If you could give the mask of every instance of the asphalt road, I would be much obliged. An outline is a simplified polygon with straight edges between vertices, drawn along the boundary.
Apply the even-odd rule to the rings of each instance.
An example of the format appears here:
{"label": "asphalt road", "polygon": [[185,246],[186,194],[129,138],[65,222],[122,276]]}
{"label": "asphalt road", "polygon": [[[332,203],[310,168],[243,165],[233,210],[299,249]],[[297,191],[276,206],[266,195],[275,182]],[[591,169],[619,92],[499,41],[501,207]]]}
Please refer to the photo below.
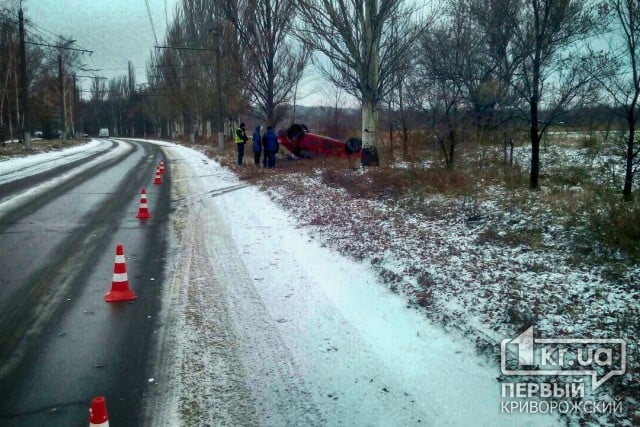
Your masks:
{"label": "asphalt road", "polygon": [[[110,425],[139,425],[140,411],[150,379],[147,371],[154,356],[152,350],[160,305],[170,192],[170,166],[160,186],[153,185],[156,167],[164,156],[159,147],[141,142],[116,140],[107,152],[94,156],[105,160],[56,186],[35,199],[0,214],[0,426],[87,426],[90,401],[95,396],[106,396]],[[104,294],[111,288],[116,244],[124,244],[130,286],[138,297],[134,302],[104,303]],[[19,196],[34,186],[54,180],[90,160],[86,159],[48,172],[0,185],[0,198],[5,199]],[[141,190],[147,188],[151,219],[144,223],[136,219]]]}

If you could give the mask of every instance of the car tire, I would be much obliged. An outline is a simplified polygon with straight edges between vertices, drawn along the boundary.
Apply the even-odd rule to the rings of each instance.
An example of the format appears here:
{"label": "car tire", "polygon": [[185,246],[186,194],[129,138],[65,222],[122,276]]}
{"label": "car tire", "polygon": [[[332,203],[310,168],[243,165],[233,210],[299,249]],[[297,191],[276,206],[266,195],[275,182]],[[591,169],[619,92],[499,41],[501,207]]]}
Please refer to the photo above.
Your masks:
{"label": "car tire", "polygon": [[362,148],[362,143],[361,139],[353,137],[351,137],[346,141],[345,145],[345,149],[348,154],[354,154],[359,152]]}
{"label": "car tire", "polygon": [[303,135],[305,131],[308,131],[305,125],[299,124],[294,124],[288,129],[287,133],[287,137],[292,141],[297,142],[298,139]]}

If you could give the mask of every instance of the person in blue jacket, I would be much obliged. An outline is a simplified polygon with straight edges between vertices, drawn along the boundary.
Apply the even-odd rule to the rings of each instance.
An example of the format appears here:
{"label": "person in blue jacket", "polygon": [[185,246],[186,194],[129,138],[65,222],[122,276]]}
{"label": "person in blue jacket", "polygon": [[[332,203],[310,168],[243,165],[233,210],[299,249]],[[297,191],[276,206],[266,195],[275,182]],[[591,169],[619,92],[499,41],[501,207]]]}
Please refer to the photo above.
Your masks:
{"label": "person in blue jacket", "polygon": [[267,168],[275,168],[275,156],[278,151],[279,147],[277,136],[273,130],[270,125],[263,137],[263,144],[266,151],[267,159]]}
{"label": "person in blue jacket", "polygon": [[256,166],[259,166],[262,149],[262,140],[260,132],[262,126],[257,125],[254,132],[252,137],[253,141],[254,161]]}
{"label": "person in blue jacket", "polygon": [[267,168],[268,166],[268,152],[266,148],[264,136],[264,134],[262,138],[263,156],[263,164],[264,168]]}

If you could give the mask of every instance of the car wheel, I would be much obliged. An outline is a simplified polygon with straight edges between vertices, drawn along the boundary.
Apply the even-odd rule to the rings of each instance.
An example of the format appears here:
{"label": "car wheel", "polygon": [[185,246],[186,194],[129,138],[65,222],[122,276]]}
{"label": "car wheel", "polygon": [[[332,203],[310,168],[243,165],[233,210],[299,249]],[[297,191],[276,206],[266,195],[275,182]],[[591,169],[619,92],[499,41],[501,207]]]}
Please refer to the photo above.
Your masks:
{"label": "car wheel", "polygon": [[361,150],[362,146],[362,142],[360,138],[351,137],[346,141],[345,148],[347,153],[352,154],[357,153]]}

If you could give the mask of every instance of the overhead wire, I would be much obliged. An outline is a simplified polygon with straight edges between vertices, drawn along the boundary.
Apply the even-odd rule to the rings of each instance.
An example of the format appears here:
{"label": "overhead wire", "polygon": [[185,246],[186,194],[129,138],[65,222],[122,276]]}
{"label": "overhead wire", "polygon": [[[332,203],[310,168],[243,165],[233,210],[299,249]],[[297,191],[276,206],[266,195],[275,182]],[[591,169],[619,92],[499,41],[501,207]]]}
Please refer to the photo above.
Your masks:
{"label": "overhead wire", "polygon": [[[43,33],[47,33],[51,36],[48,37],[54,37],[55,40],[59,40],[62,36],[62,35],[54,33],[41,25],[34,22],[30,20],[28,20],[24,23],[28,26],[33,26],[38,32]],[[79,48],[83,49],[84,50],[90,50],[85,47],[76,42],[75,45]]]}
{"label": "overhead wire", "polygon": [[153,34],[156,45],[158,44],[158,40],[152,16],[150,7],[149,2],[148,0],[145,0],[146,7]]}
{"label": "overhead wire", "polygon": [[42,39],[51,42],[59,41],[61,36],[50,31],[40,26],[34,22],[30,20],[25,20],[25,32],[31,33],[35,36],[36,35]]}

